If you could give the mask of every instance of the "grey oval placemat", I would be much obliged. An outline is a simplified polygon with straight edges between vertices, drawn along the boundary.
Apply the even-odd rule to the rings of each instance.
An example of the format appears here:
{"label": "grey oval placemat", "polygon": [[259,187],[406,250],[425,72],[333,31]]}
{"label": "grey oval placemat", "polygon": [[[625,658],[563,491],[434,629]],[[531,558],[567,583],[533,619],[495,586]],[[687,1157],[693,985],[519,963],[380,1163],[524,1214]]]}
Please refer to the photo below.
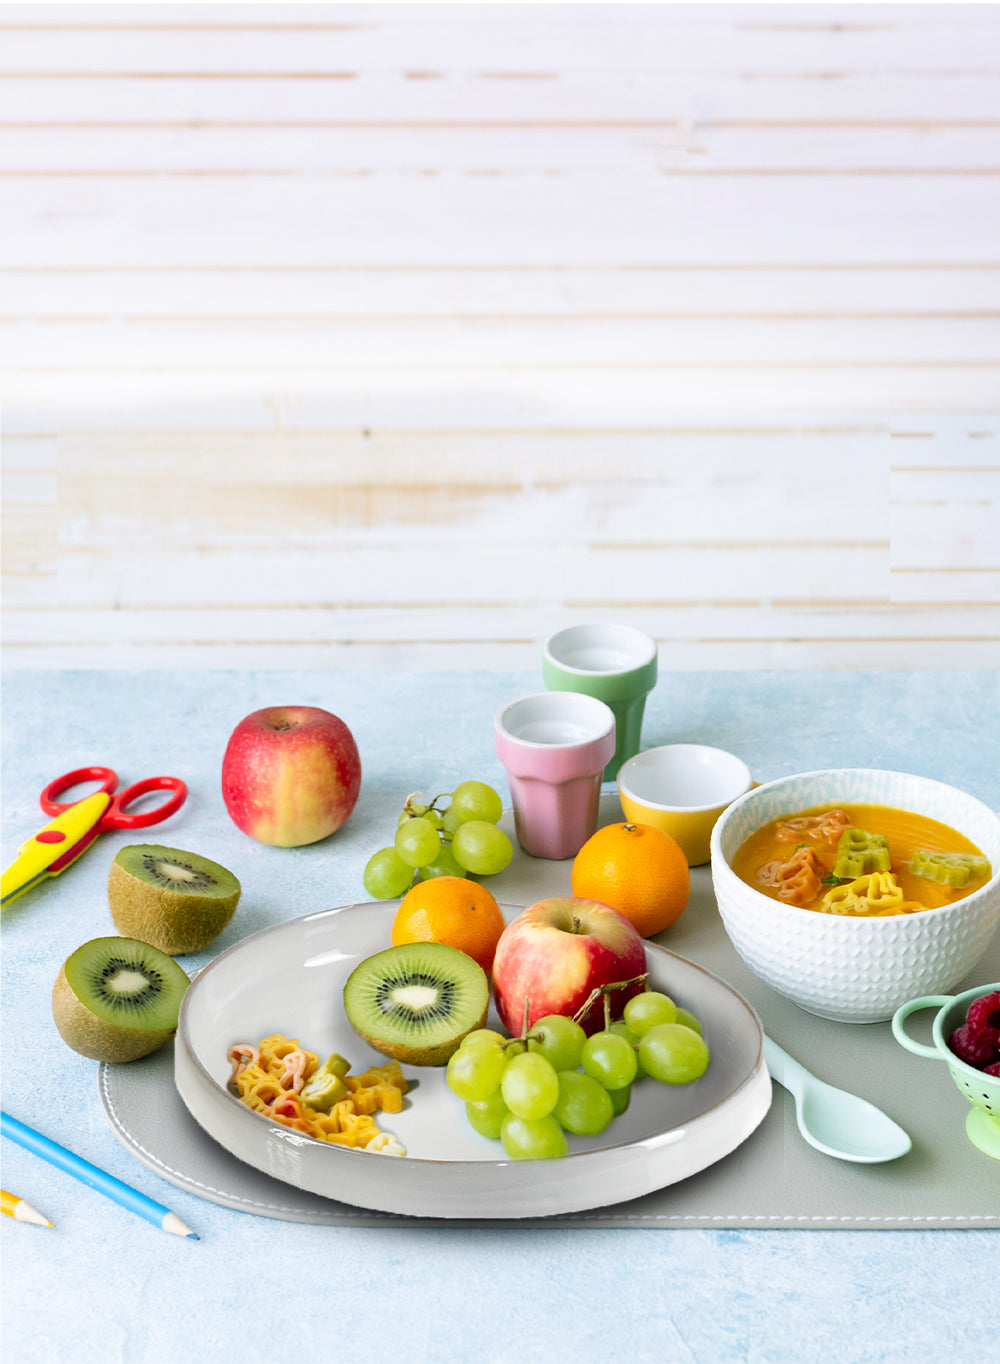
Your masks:
{"label": "grey oval placemat", "polygon": [[[684,916],[657,941],[721,976],[753,1004],[771,1036],[818,1075],[881,1106],[912,1135],[914,1149],[900,1160],[880,1165],[857,1165],[826,1157],[804,1143],[797,1130],[791,1097],[777,1087],[771,1111],[750,1138],[718,1164],[685,1181],[626,1204],[548,1218],[489,1223],[494,1226],[674,1227],[964,1228],[1000,1226],[1000,1163],[979,1152],[964,1135],[967,1102],[954,1085],[944,1064],[914,1056],[897,1045],[888,1024],[854,1026],[834,1023],[806,1014],[754,978],[732,948],[719,919],[707,867],[693,870],[691,897]],[[141,1061],[99,1068],[99,1092],[104,1111],[116,1135],[139,1160],[169,1182],[193,1194],[237,1210],[280,1219],[329,1225],[465,1225],[451,1220],[417,1219],[356,1208],[296,1189],[244,1164],[210,1139],[187,1112],[174,1087],[172,1046]],[[492,878],[491,889],[505,903],[526,904],[547,894],[567,893],[565,864],[538,862],[525,871],[523,859],[512,873]],[[1000,934],[969,979],[956,986],[956,992],[1000,979]]]}

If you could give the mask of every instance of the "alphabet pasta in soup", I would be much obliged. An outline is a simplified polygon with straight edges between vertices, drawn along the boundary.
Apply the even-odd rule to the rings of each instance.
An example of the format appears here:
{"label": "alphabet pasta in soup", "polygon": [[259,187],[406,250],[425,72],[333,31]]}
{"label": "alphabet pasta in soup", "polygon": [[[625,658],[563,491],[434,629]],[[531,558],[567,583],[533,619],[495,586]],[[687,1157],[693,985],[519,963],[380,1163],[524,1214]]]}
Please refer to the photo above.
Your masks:
{"label": "alphabet pasta in soup", "polygon": [[975,845],[957,831],[933,819],[899,809],[868,804],[824,806],[777,818],[748,837],[734,856],[731,868],[743,881],[773,899],[809,910],[842,915],[872,917],[911,913],[942,906],[969,895],[986,883],[992,873],[989,861]]}

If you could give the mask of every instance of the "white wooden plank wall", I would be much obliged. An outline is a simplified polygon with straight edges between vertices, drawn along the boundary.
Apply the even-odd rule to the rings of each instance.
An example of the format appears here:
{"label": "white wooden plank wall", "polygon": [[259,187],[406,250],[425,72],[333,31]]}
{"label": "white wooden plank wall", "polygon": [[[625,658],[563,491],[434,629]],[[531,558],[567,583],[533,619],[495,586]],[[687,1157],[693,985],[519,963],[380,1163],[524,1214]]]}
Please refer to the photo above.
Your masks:
{"label": "white wooden plank wall", "polygon": [[1000,645],[1000,10],[998,5],[80,5],[0,5],[0,327],[4,480],[4,661],[6,667],[523,667],[537,664],[537,640],[564,622],[615,618],[648,630],[669,668],[997,667]]}

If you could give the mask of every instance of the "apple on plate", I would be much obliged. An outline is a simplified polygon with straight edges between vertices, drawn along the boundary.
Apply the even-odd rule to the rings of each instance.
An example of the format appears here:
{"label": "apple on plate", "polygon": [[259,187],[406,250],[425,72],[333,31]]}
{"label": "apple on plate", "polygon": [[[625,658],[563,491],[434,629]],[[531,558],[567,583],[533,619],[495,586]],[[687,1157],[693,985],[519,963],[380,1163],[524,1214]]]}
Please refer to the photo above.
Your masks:
{"label": "apple on plate", "polygon": [[361,782],[360,754],[350,729],[339,717],[323,709],[309,706],[274,706],[252,712],[237,725],[228,742],[222,762],[222,794],[229,815],[243,832],[264,844],[295,848],[324,839],[345,824],[357,801]]}
{"label": "apple on plate", "polygon": [[[507,925],[498,943],[492,969],[496,1005],[501,1020],[510,1034],[519,1035],[524,1027],[527,1007],[527,1026],[548,1015],[575,1016],[596,988],[614,983],[633,981],[631,987],[610,991],[611,1017],[620,1017],[625,1001],[646,988],[642,977],[647,970],[644,945],[636,929],[620,912],[602,903],[571,897],[553,897],[535,903]],[[604,1027],[604,1003],[600,997],[580,1021],[589,1034]]]}

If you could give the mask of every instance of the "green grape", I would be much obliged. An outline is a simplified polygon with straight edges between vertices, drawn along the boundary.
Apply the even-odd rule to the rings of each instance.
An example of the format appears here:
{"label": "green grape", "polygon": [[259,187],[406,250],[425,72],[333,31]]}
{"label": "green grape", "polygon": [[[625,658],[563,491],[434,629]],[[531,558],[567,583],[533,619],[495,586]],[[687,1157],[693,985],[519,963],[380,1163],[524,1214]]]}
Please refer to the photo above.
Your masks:
{"label": "green grape", "polygon": [[363,884],[366,891],[376,899],[393,899],[402,896],[412,885],[414,869],[400,857],[393,847],[386,847],[373,854],[366,865],[363,876]]}
{"label": "green grape", "polygon": [[690,1011],[685,1008],[678,1007],[675,1022],[691,1029],[702,1036],[703,1031],[702,1026],[698,1018]]}
{"label": "green grape", "polygon": [[608,1092],[599,1081],[588,1075],[574,1070],[564,1070],[558,1074],[559,1096],[552,1114],[564,1129],[578,1135],[595,1135],[603,1131],[610,1123],[614,1115],[613,1104]]}
{"label": "green grape", "polygon": [[633,1032],[623,1020],[619,1020],[610,1024],[608,1031],[622,1036],[634,1047],[638,1047],[639,1035]]}
{"label": "green grape", "polygon": [[544,1056],[556,1071],[573,1071],[580,1065],[580,1057],[586,1034],[582,1026],[571,1018],[560,1015],[549,1015],[540,1019],[531,1027],[527,1042],[528,1050]]}
{"label": "green grape", "polygon": [[639,1054],[643,1067],[650,1076],[665,1083],[674,1084],[687,1084],[699,1078],[706,1071],[710,1058],[709,1048],[697,1032],[681,1024],[669,1023],[656,1026],[643,1035],[639,1047]]}
{"label": "green grape", "polygon": [[483,1101],[498,1090],[506,1069],[506,1059],[501,1049],[486,1044],[467,1048],[461,1048],[452,1055],[446,1066],[446,1084],[456,1096],[467,1101]]}
{"label": "green grape", "polygon": [[427,807],[420,816],[433,825],[436,829],[440,831],[443,825],[443,818],[439,811]]}
{"label": "green grape", "polygon": [[503,870],[511,860],[513,853],[511,841],[504,832],[495,825],[478,819],[461,824],[456,830],[452,840],[452,851],[457,861],[470,872],[479,875],[493,875]]}
{"label": "green grape", "polygon": [[428,806],[420,804],[415,804],[403,809],[400,813],[397,820],[397,828],[401,827],[414,817],[426,817],[430,811]]}
{"label": "green grape", "polygon": [[618,1116],[626,1111],[629,1106],[632,1086],[630,1084],[620,1088],[606,1091],[612,1103],[614,1115]]}
{"label": "green grape", "polygon": [[620,1035],[627,1040],[635,1052],[637,1064],[637,1070],[636,1079],[644,1074],[637,1050],[640,1038],[628,1026],[622,1019],[610,1025],[607,1031]]}
{"label": "green grape", "polygon": [[485,1137],[495,1140],[500,1139],[503,1122],[511,1113],[504,1102],[500,1091],[497,1090],[485,1100],[466,1102],[465,1108],[468,1121],[475,1131]]}
{"label": "green grape", "polygon": [[582,1049],[581,1060],[584,1073],[591,1076],[608,1089],[619,1089],[632,1082],[637,1072],[637,1062],[635,1048],[620,1034],[604,1031],[588,1037]]}
{"label": "green grape", "polygon": [[489,1028],[480,1028],[468,1033],[460,1044],[460,1051],[481,1046],[487,1046],[491,1048],[503,1048],[508,1039],[503,1034]]}
{"label": "green grape", "polygon": [[527,1120],[512,1113],[502,1121],[501,1140],[506,1155],[512,1160],[531,1159],[560,1158],[567,1154],[568,1146],[565,1134],[557,1120],[550,1114],[539,1119]]}
{"label": "green grape", "polygon": [[451,811],[458,824],[481,820],[495,825],[502,817],[503,807],[499,794],[490,786],[480,781],[469,780],[461,782],[452,794]]}
{"label": "green grape", "polygon": [[442,876],[452,876],[463,878],[467,876],[467,871],[455,859],[450,844],[441,842],[439,851],[434,860],[418,868],[417,876],[421,880],[427,880]]}
{"label": "green grape", "polygon": [[510,1059],[503,1072],[501,1090],[504,1101],[515,1116],[530,1120],[540,1119],[551,1113],[559,1097],[559,1083],[557,1073],[549,1062],[541,1055],[531,1052],[525,1052]]}
{"label": "green grape", "polygon": [[623,1019],[632,1032],[640,1037],[652,1027],[661,1024],[673,1023],[676,1019],[677,1007],[672,999],[659,992],[648,990],[629,999],[623,1009]]}
{"label": "green grape", "polygon": [[444,833],[453,838],[455,833],[462,822],[458,813],[450,804],[443,813],[442,820],[442,826]]}
{"label": "green grape", "polygon": [[424,866],[434,861],[440,851],[441,843],[436,829],[420,816],[408,820],[397,829],[394,841],[394,848],[400,858],[414,868]]}

